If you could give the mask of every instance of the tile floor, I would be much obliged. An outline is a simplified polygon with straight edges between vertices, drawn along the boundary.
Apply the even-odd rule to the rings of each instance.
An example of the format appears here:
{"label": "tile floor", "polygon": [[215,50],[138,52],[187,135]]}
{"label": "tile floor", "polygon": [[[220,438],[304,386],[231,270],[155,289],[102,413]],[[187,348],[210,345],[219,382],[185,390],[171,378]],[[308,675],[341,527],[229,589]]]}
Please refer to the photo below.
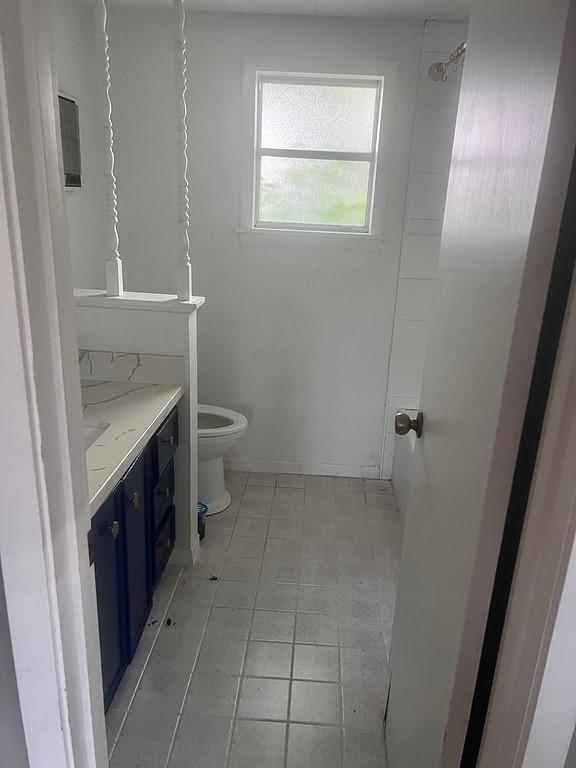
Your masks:
{"label": "tile floor", "polygon": [[385,768],[383,728],[388,649],[392,625],[401,535],[395,499],[389,482],[375,480],[230,472],[226,480],[234,500],[229,510],[207,520],[207,534],[198,565],[183,569],[170,562],[154,597],[153,609],[133,663],[129,667],[106,718],[112,768]]}

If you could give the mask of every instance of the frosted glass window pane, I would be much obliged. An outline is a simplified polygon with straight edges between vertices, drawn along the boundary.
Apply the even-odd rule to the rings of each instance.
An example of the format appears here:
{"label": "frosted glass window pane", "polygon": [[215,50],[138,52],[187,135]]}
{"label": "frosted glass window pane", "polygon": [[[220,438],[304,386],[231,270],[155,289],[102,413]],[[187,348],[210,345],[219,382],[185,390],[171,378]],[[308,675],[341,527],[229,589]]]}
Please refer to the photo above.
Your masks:
{"label": "frosted glass window pane", "polygon": [[376,99],[376,89],[372,87],[353,87],[324,85],[263,82],[261,96],[262,111],[261,126],[261,146],[266,148],[367,152],[371,151]]}
{"label": "frosted glass window pane", "polygon": [[324,160],[263,156],[261,162],[259,209],[259,220],[263,222],[327,225],[357,227],[365,227],[369,174],[369,162],[358,161]]}

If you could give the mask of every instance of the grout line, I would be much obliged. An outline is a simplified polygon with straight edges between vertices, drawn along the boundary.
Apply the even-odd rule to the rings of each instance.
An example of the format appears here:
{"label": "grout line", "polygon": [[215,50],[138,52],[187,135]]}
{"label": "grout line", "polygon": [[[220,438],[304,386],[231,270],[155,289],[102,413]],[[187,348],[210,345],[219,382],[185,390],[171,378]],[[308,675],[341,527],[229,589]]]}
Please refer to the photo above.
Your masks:
{"label": "grout line", "polygon": [[160,633],[162,629],[175,593],[185,568],[181,567],[176,577],[174,585],[170,593],[166,606],[158,623],[158,626],[152,644],[146,657],[141,671],[136,682],[135,687],[128,704],[108,755],[109,759],[111,759],[115,750],[125,723],[139,688],[140,684],[148,665],[149,661],[157,643]]}
{"label": "grout line", "polygon": [[284,719],[261,718],[249,717],[242,717],[237,719],[237,722],[262,722],[283,724],[287,726],[291,725],[306,725],[336,728],[340,730],[344,730],[340,723],[323,721],[292,720]]}
{"label": "grout line", "polygon": [[[285,733],[285,740],[284,763],[285,768],[287,768],[288,762],[288,755],[290,728],[290,720],[292,704],[293,679],[295,658],[296,640],[298,616],[297,610],[294,613],[294,619],[291,654],[290,679],[288,691],[287,712],[287,721]],[[298,604],[299,589],[297,586],[296,601],[296,609]]]}

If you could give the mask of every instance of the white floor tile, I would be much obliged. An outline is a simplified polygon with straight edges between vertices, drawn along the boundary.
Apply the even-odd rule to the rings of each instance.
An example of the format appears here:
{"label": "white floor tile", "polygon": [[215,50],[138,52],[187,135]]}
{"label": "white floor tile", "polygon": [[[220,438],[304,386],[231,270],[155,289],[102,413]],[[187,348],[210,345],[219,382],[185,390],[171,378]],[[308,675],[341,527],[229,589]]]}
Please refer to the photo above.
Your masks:
{"label": "white floor tile", "polygon": [[257,587],[256,583],[229,581],[219,581],[217,585],[214,601],[214,606],[217,607],[250,609],[254,607],[256,597]]}
{"label": "white floor tile", "polygon": [[269,523],[268,519],[242,517],[238,517],[236,521],[233,533],[233,538],[237,536],[243,537],[248,536],[265,539],[267,532]]}
{"label": "white floor tile", "polygon": [[274,495],[274,487],[252,485],[249,483],[246,487],[243,496],[243,501],[250,500],[272,502]]}
{"label": "white floor tile", "polygon": [[290,720],[339,725],[340,721],[340,693],[339,686],[333,683],[323,682],[293,681],[292,688],[290,711]]}
{"label": "white floor tile", "polygon": [[303,488],[287,487],[278,487],[276,488],[274,500],[277,502],[304,503],[304,499],[305,493]]}
{"label": "white floor tile", "polygon": [[241,675],[243,663],[247,645],[246,641],[220,638],[209,639],[204,641],[201,647],[196,667],[196,672],[200,672],[217,675]]}
{"label": "white floor tile", "polygon": [[197,716],[229,718],[233,715],[240,678],[229,676],[220,676],[211,674],[195,673],[192,680],[184,706],[183,714],[187,719]]}
{"label": "white floor tile", "polygon": [[234,536],[231,541],[228,551],[228,557],[233,555],[243,557],[247,557],[262,558],[265,546],[265,540],[251,537]]}
{"label": "white floor tile", "polygon": [[348,727],[372,730],[377,729],[382,726],[386,704],[386,692],[384,688],[375,689],[367,681],[357,683],[342,685],[344,727]]}
{"label": "white floor tile", "polygon": [[279,474],[277,477],[277,487],[284,488],[296,488],[301,489],[305,488],[305,476],[300,474]]}
{"label": "white floor tile", "polygon": [[291,673],[292,653],[293,646],[289,643],[267,642],[257,642],[249,642],[244,674],[248,676],[284,678],[290,678]]}
{"label": "white floor tile", "polygon": [[339,648],[335,647],[302,645],[296,644],[294,652],[294,660],[293,675],[294,679],[301,679],[318,681],[339,682],[340,664]]}
{"label": "white floor tile", "polygon": [[286,725],[281,723],[263,722],[254,722],[238,721],[235,726],[228,768],[284,768]]}
{"label": "white floor tile", "polygon": [[316,614],[298,613],[296,624],[296,642],[301,643],[321,645],[338,645],[338,622],[337,618],[333,616]]}
{"label": "white floor tile", "polygon": [[289,688],[289,680],[280,680],[261,678],[243,678],[238,707],[238,717],[246,719],[287,720]]}
{"label": "white floor tile", "polygon": [[223,608],[214,608],[207,625],[205,638],[211,638],[247,639],[249,634],[250,627],[252,619],[252,611],[243,609]]}
{"label": "white floor tile", "polygon": [[190,768],[200,760],[201,768],[221,768],[225,765],[226,757],[231,735],[233,721],[229,719],[212,718],[200,715],[193,718],[183,718],[180,724],[169,763],[167,768]]}
{"label": "white floor tile", "polygon": [[386,754],[383,723],[378,727],[371,730],[355,728],[344,728],[344,768],[386,768]]}
{"label": "white floor tile", "polygon": [[263,583],[299,584],[300,566],[299,561],[282,559],[270,558],[265,557],[263,561],[260,580]]}
{"label": "white floor tile", "polygon": [[262,610],[293,611],[296,609],[298,594],[298,586],[289,584],[271,584],[265,583],[259,585],[256,600],[256,608]]}
{"label": "white floor tile", "polygon": [[243,517],[262,518],[266,519],[270,517],[272,509],[272,502],[268,501],[260,501],[249,499],[243,499],[239,507],[238,516]]}
{"label": "white floor tile", "polygon": [[255,610],[250,636],[252,640],[263,640],[281,642],[293,642],[295,615],[293,612],[287,612],[267,611]]}
{"label": "white floor tile", "polygon": [[287,768],[336,768],[341,765],[341,733],[339,728],[330,726],[321,726],[293,723],[289,724],[289,735],[287,759]]}
{"label": "white floor tile", "polygon": [[298,593],[298,599],[297,610],[301,612],[308,612],[326,614],[336,614],[338,609],[338,589],[333,586],[320,586],[300,585]]}
{"label": "white floor tile", "polygon": [[247,486],[267,486],[274,487],[276,484],[276,475],[272,473],[250,473],[247,479]]}
{"label": "white floor tile", "polygon": [[234,555],[229,555],[226,559],[222,572],[222,578],[226,580],[236,581],[257,582],[259,577],[262,559],[261,557],[242,557]]}
{"label": "white floor tile", "polygon": [[163,764],[167,756],[176,723],[176,717],[175,713],[160,709],[151,711],[145,710],[133,710],[129,712],[113,755],[114,759],[118,761],[132,762],[142,766],[154,768]]}

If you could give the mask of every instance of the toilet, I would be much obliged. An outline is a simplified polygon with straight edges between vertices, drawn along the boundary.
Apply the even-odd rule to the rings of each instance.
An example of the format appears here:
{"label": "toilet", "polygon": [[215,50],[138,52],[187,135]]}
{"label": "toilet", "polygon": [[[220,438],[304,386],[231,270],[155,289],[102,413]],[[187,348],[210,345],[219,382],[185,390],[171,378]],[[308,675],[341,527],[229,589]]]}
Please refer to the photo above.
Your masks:
{"label": "toilet", "polygon": [[248,426],[247,418],[240,413],[221,407],[203,404],[198,404],[198,500],[208,507],[207,515],[214,515],[226,509],[231,504],[231,497],[225,486],[223,461],[224,453],[232,447],[244,434]]}

